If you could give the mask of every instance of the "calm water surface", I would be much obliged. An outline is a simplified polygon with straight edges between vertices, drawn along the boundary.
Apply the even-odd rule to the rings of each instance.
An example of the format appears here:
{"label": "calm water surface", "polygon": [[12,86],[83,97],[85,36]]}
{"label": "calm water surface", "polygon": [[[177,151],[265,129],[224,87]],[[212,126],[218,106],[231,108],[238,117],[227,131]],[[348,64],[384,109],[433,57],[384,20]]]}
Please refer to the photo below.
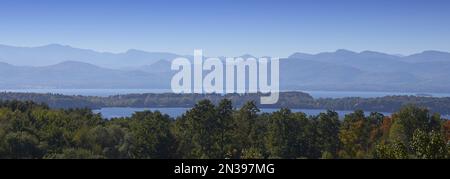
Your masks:
{"label": "calm water surface", "polygon": [[[154,111],[159,111],[162,113],[167,114],[170,116],[175,118],[180,116],[188,110],[191,108],[140,108],[118,107],[110,107],[108,108],[103,108],[98,110],[94,110],[94,112],[99,113],[101,113],[103,117],[110,119],[112,118],[125,117],[130,117],[133,113],[147,110]],[[322,112],[326,112],[326,110],[318,109],[291,109],[292,112],[303,112],[308,115],[317,115],[321,113]],[[261,112],[267,112],[269,113],[274,112],[279,110],[280,109],[267,108],[263,108],[262,107]],[[352,111],[336,111],[339,115],[340,117],[344,117],[345,115],[354,112]],[[390,115],[390,113],[382,113],[385,115]],[[367,116],[370,112],[366,112]]]}

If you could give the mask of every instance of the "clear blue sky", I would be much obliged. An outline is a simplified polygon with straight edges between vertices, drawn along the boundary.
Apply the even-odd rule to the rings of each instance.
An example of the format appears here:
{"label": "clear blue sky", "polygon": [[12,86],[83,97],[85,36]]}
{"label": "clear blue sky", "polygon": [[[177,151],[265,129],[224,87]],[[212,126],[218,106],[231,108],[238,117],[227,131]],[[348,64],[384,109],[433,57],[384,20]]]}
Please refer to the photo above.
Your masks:
{"label": "clear blue sky", "polygon": [[151,51],[163,51],[184,54],[192,54],[194,48],[203,48],[207,55],[239,55],[247,53],[259,55],[287,56],[294,52],[314,53],[339,49],[347,49],[356,51],[371,50],[399,54],[408,54],[432,49],[437,50],[450,51],[450,1],[446,0],[303,0],[192,0],[161,0],[155,1],[119,0],[0,0],[0,44],[22,46],[36,46],[57,43],[101,51],[122,52],[130,48]]}

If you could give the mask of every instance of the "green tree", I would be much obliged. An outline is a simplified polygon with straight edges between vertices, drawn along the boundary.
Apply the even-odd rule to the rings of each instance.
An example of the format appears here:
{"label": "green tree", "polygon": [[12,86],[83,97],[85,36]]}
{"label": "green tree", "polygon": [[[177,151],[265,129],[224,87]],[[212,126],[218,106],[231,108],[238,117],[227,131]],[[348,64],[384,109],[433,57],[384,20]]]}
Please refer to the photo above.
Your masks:
{"label": "green tree", "polygon": [[427,133],[418,129],[414,132],[413,137],[411,143],[411,147],[416,157],[422,159],[442,159],[446,158],[448,153],[447,149],[448,149],[444,139],[440,132],[433,131],[429,133]]}
{"label": "green tree", "polygon": [[232,157],[230,156],[226,156],[227,153],[231,153],[232,151],[232,147],[231,143],[233,142],[232,135],[232,131],[231,133],[233,122],[233,107],[231,101],[232,100],[224,99],[220,101],[220,102],[216,109],[217,113],[219,131],[220,143],[219,142],[220,148],[221,158]]}
{"label": "green tree", "polygon": [[264,148],[264,139],[262,139],[260,134],[264,132],[264,127],[261,123],[261,121],[257,121],[259,109],[256,105],[254,101],[250,101],[246,103],[238,110],[233,119],[233,131],[232,129],[233,137],[233,150],[231,154],[232,158],[240,158],[244,150],[247,150],[251,148],[260,148],[260,149]]}
{"label": "green tree", "polygon": [[319,149],[323,157],[325,154],[323,153],[326,153],[327,158],[333,157],[337,157],[338,151],[340,146],[339,135],[340,123],[338,114],[336,112],[328,110],[326,113],[320,113],[316,119],[315,120],[315,127],[317,131],[317,144],[319,147]]}
{"label": "green tree", "polygon": [[316,135],[313,130],[309,130],[311,126],[309,121],[304,113],[293,113],[288,109],[282,109],[273,113],[268,120],[267,126],[266,145],[271,158],[316,158],[320,157],[320,151],[316,148],[314,140]]}
{"label": "green tree", "polygon": [[363,111],[358,110],[353,113],[346,115],[344,121],[341,126],[339,137],[343,147],[340,156],[346,158],[358,158],[365,157],[369,149],[370,121],[366,119]]}
{"label": "green tree", "polygon": [[49,159],[101,159],[105,157],[94,154],[92,151],[86,149],[78,148],[77,149],[73,148],[69,148],[62,150],[62,152],[57,154],[51,154],[44,157],[44,158]]}
{"label": "green tree", "polygon": [[221,142],[222,132],[221,134],[222,125],[220,125],[220,118],[216,115],[218,114],[214,105],[208,100],[203,100],[199,102],[190,110],[177,121],[176,133],[179,138],[179,142],[180,146],[178,150],[185,158],[222,158],[223,156]]}
{"label": "green tree", "polygon": [[172,146],[174,139],[170,130],[171,118],[166,115],[162,115],[159,111],[154,112],[146,111],[144,112],[137,112],[131,117],[133,121],[130,126],[131,138],[127,141],[131,144],[129,153],[131,158],[147,158],[154,159],[167,158],[171,158],[173,153]]}
{"label": "green tree", "polygon": [[261,149],[256,148],[252,147],[251,148],[243,150],[241,157],[243,159],[263,159],[264,157],[262,153]]}
{"label": "green tree", "polygon": [[408,151],[407,147],[403,143],[399,141],[396,141],[389,144],[387,144],[381,143],[377,145],[375,150],[374,153],[374,158],[381,159],[405,159],[409,158]]}
{"label": "green tree", "polygon": [[267,148],[271,158],[295,158],[295,146],[288,144],[296,144],[296,137],[290,133],[295,131],[289,131],[288,127],[292,124],[291,119],[292,121],[291,111],[287,109],[281,109],[280,111],[274,112],[269,120],[268,124],[266,144]]}
{"label": "green tree", "polygon": [[413,105],[408,105],[404,107],[398,112],[393,114],[392,117],[394,122],[392,127],[390,136],[391,140],[400,140],[408,146],[412,138],[415,131],[419,130],[427,132],[431,131],[432,128],[435,127],[435,121],[440,120],[435,118],[438,116],[431,116],[428,110],[424,108],[420,108]]}
{"label": "green tree", "polygon": [[43,156],[43,152],[39,147],[39,141],[37,137],[27,132],[13,132],[15,133],[10,133],[5,136],[5,140],[8,152],[7,151],[6,158],[40,158]]}

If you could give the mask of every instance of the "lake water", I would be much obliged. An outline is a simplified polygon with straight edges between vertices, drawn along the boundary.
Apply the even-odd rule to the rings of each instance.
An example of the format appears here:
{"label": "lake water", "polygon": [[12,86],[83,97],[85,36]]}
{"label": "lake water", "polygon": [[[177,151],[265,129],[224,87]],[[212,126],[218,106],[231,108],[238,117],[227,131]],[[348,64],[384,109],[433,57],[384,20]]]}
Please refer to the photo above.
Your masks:
{"label": "lake water", "polygon": [[[130,117],[133,113],[147,110],[154,111],[159,111],[162,113],[167,114],[170,116],[175,118],[180,116],[188,110],[191,108],[140,108],[118,107],[110,107],[108,108],[103,108],[98,110],[94,110],[94,112],[99,113],[101,113],[103,117],[108,119],[122,117]],[[326,112],[326,110],[318,109],[291,109],[292,112],[303,112],[308,115],[317,115],[321,113],[322,112]],[[280,109],[267,108],[263,108],[262,107],[261,112],[266,112],[270,113],[278,110]],[[339,115],[340,117],[344,117],[345,115],[354,112],[352,111],[336,111]],[[390,115],[390,113],[382,113],[385,115]],[[365,114],[367,115],[370,113],[368,112]]]}
{"label": "lake water", "polygon": [[[172,91],[169,89],[4,89],[0,92],[20,92],[24,93],[28,92],[39,93],[54,93],[66,95],[74,95],[93,96],[97,96],[104,97],[112,95],[130,94],[149,93],[166,93]],[[366,98],[373,97],[380,97],[392,95],[416,95],[419,93],[395,92],[387,92],[353,91],[306,91],[302,91],[308,93],[315,98],[331,98],[354,97],[362,97]],[[450,97],[450,93],[423,93],[431,95],[435,97]]]}

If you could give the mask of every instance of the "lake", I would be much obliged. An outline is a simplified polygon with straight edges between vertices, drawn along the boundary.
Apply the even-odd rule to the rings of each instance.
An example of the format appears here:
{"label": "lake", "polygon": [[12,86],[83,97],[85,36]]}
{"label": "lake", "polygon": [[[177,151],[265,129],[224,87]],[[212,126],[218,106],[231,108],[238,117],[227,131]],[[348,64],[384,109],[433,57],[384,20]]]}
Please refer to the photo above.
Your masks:
{"label": "lake", "polygon": [[[40,93],[54,93],[66,95],[73,95],[94,96],[107,97],[105,96],[128,94],[151,93],[167,93],[172,91],[169,89],[2,89],[0,91],[5,92]],[[354,97],[360,97],[367,98],[376,97],[380,97],[392,95],[416,95],[419,93],[397,92],[381,92],[359,91],[310,91],[306,90],[305,92],[309,94],[315,98],[331,98]],[[424,94],[428,94],[434,97],[450,97],[450,93],[422,93]]]}
{"label": "lake", "polygon": [[[133,113],[147,110],[154,111],[159,111],[162,113],[167,114],[170,116],[175,118],[180,116],[188,110],[191,108],[141,108],[119,107],[109,107],[107,108],[103,108],[98,110],[94,110],[94,112],[99,113],[101,113],[103,117],[108,119],[122,117],[130,117]],[[321,113],[322,112],[326,112],[326,110],[318,109],[291,109],[292,112],[303,112],[308,115],[317,115]],[[270,113],[278,110],[280,109],[267,108],[263,108],[262,107],[261,112],[266,112]],[[336,111],[339,115],[340,117],[344,117],[344,115],[354,112],[352,111]],[[385,115],[390,115],[390,113],[382,113]],[[371,112],[366,112],[366,116],[367,115]]]}

